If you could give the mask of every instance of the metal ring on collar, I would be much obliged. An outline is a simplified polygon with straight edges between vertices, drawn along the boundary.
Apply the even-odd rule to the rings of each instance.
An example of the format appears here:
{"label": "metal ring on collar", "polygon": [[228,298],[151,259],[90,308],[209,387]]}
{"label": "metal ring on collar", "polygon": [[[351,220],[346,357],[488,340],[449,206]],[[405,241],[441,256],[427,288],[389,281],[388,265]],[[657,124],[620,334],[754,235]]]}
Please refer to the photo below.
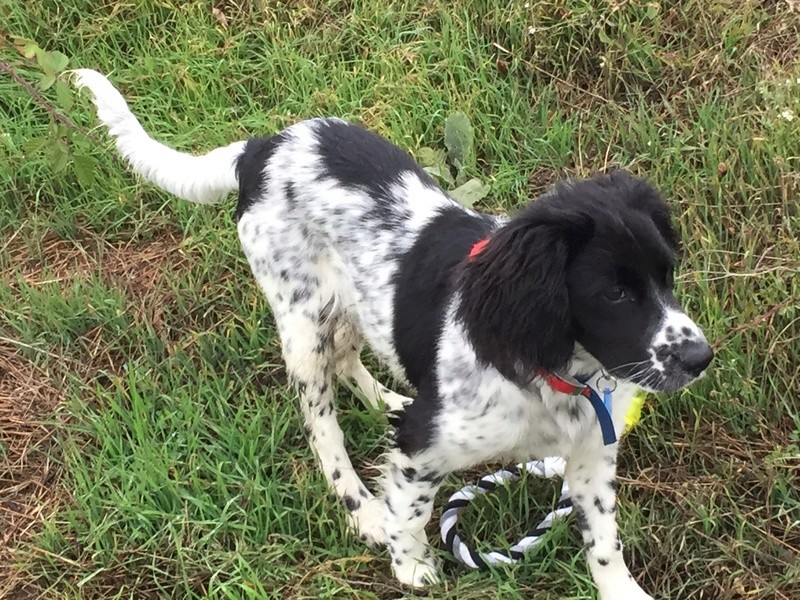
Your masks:
{"label": "metal ring on collar", "polygon": [[[602,391],[606,389],[613,393],[616,389],[618,384],[617,380],[605,371],[601,371],[596,380],[596,388]],[[602,382],[607,382],[614,385],[603,385]]]}

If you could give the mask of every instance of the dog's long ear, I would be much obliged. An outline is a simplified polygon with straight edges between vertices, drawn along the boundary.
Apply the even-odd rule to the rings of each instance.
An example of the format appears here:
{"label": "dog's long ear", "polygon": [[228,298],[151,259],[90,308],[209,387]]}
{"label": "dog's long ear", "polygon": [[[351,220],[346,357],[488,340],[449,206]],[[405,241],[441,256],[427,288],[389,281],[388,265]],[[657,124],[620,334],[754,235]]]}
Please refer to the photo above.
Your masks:
{"label": "dog's long ear", "polygon": [[461,296],[456,317],[463,323],[479,360],[492,365],[506,377],[517,382],[530,381],[538,368],[554,371],[565,367],[573,353],[575,340],[572,324],[566,275],[571,253],[591,235],[592,224],[587,215],[555,210],[544,200],[537,202],[524,213],[493,233],[482,251],[467,261],[461,274],[459,290]]}

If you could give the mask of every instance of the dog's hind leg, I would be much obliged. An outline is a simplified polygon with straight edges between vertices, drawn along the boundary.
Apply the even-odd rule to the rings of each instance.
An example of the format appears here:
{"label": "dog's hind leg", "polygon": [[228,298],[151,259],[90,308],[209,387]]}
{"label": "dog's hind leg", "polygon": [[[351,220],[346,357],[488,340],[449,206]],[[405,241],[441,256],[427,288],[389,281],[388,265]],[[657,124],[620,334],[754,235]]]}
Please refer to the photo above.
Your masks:
{"label": "dog's hind leg", "polygon": [[343,432],[338,422],[334,402],[333,381],[335,364],[334,348],[335,326],[344,317],[339,313],[340,303],[336,293],[335,267],[325,247],[315,242],[307,230],[287,219],[279,197],[274,197],[266,207],[248,212],[241,217],[238,226],[240,240],[256,279],[269,301],[282,344],[282,351],[288,375],[299,394],[301,407],[311,444],[326,479],[349,513],[348,517],[351,527],[367,541],[376,545],[384,544],[385,505],[369,492],[354,469],[345,447]]}
{"label": "dog's hind leg", "polygon": [[397,411],[402,409],[413,401],[413,399],[389,390],[374,378],[363,364],[360,357],[362,342],[361,338],[353,325],[343,320],[336,325],[334,340],[334,359],[337,375],[341,378],[353,382],[372,407],[381,408],[382,403],[388,411]]}
{"label": "dog's hind leg", "polygon": [[281,197],[277,195],[258,209],[254,209],[241,216],[238,226],[240,240],[256,279],[269,301],[282,344],[282,352],[288,376],[298,392],[302,411],[312,447],[326,479],[349,513],[348,518],[351,525],[365,540],[377,545],[385,543],[384,525],[385,505],[369,492],[354,469],[345,447],[343,433],[337,419],[333,392],[335,327],[340,318],[334,267],[325,247],[314,240],[306,228],[297,226],[287,215],[290,207],[281,203]]}
{"label": "dog's hind leg", "polygon": [[[350,526],[367,542],[374,545],[385,544],[384,522],[385,518],[385,505],[369,492],[354,469],[345,447],[344,436],[337,419],[332,386],[334,320],[326,318],[324,307],[314,313],[309,306],[315,304],[310,302],[300,306],[294,305],[290,307],[272,306],[283,344],[283,354],[289,376],[299,393],[302,410],[312,446],[328,483],[338,496],[349,513]],[[326,306],[323,302],[316,306]]]}

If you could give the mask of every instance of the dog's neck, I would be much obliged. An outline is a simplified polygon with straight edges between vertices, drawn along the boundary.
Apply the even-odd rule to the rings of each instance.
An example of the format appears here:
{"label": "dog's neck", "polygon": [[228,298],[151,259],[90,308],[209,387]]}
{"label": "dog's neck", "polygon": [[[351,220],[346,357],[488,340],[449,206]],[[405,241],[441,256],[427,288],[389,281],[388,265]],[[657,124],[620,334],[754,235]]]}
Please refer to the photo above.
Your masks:
{"label": "dog's neck", "polygon": [[[580,344],[576,343],[572,357],[566,367],[553,372],[552,374],[574,380],[584,380],[604,369],[602,365],[587,351]],[[517,384],[524,388],[532,385],[538,388],[543,385],[542,374],[551,374],[544,371],[526,372],[520,361],[515,367]]]}
{"label": "dog's neck", "polygon": [[566,374],[575,377],[583,375],[590,375],[604,368],[581,344],[576,343],[572,358],[566,370]]}

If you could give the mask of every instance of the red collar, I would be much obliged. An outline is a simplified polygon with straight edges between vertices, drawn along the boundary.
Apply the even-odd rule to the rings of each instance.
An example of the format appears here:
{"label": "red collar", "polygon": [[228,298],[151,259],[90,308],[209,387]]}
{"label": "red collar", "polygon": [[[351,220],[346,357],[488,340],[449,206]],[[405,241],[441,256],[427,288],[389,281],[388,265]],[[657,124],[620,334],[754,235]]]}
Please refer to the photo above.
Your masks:
{"label": "red collar", "polygon": [[489,241],[489,238],[485,238],[475,243],[472,247],[468,255],[468,260],[473,260],[482,252]]}
{"label": "red collar", "polygon": [[536,374],[545,380],[551,389],[562,394],[573,395],[579,395],[588,396],[588,386],[577,381],[571,381],[542,369],[537,369]]}

